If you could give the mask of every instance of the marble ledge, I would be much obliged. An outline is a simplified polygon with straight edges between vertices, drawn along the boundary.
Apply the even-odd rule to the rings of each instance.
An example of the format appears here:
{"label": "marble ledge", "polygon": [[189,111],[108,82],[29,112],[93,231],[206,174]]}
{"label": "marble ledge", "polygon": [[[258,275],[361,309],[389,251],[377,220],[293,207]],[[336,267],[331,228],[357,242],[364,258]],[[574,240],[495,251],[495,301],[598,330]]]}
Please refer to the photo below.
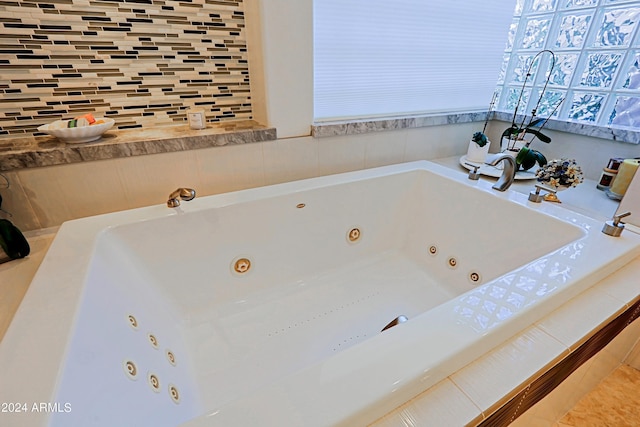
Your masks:
{"label": "marble ledge", "polygon": [[[588,123],[578,122],[572,122],[549,119],[544,128],[558,131],[604,139],[619,142],[635,144],[640,144],[640,131],[631,129],[626,129],[614,127],[601,126]],[[492,114],[492,120],[497,120],[507,122],[512,122],[513,118],[513,113],[493,111]],[[524,117],[517,115],[516,123],[521,123]]]}
{"label": "marble ledge", "polygon": [[14,138],[4,141],[0,140],[0,171],[8,171],[20,169],[59,165],[98,160],[191,150],[211,147],[251,143],[278,139],[276,129],[263,126],[250,120],[210,124],[204,130],[190,130],[187,125],[167,126],[148,129],[110,130],[95,142],[72,144],[64,143],[54,137]]}
{"label": "marble ledge", "polygon": [[[313,124],[311,128],[312,136],[318,138],[361,134],[381,131],[416,128],[452,124],[476,122],[482,122],[486,120],[488,115],[489,120],[503,121],[508,123],[512,121],[513,113],[499,112],[475,111],[477,112],[448,113],[405,117],[342,121]],[[629,129],[607,127],[579,122],[570,122],[550,119],[545,126],[548,129],[580,135],[594,137],[623,143],[640,144],[640,131]],[[518,116],[517,123],[523,120],[522,116]]]}
{"label": "marble ledge", "polygon": [[390,130],[418,128],[432,126],[436,126],[461,123],[482,122],[487,119],[487,111],[474,112],[435,114],[410,116],[404,117],[341,121],[322,123],[316,123],[311,126],[311,135],[316,138],[363,134],[365,133]]}

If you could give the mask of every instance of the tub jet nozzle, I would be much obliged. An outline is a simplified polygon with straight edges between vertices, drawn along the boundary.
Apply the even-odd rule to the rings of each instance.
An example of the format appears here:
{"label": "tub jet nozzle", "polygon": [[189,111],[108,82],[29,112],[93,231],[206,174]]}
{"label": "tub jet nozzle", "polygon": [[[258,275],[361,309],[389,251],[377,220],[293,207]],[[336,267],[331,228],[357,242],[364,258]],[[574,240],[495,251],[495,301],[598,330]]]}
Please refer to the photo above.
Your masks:
{"label": "tub jet nozzle", "polygon": [[408,319],[405,315],[400,315],[387,324],[381,331],[382,332],[401,323],[405,323]]}

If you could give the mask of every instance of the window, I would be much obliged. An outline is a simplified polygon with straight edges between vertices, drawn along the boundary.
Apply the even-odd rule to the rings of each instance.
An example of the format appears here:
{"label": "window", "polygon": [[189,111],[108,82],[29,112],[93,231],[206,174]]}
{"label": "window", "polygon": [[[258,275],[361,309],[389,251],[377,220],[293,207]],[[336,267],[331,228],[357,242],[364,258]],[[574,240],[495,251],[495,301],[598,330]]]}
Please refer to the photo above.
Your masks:
{"label": "window", "polygon": [[507,32],[512,15],[514,1],[494,0],[479,2],[460,0],[349,0],[314,0],[314,117],[317,121],[426,113],[483,110],[487,109],[496,85]]}
{"label": "window", "polygon": [[[518,0],[510,29],[497,91],[499,96],[498,111],[514,111],[528,70],[536,54],[543,49],[552,50],[556,56],[556,64],[551,74],[549,83],[537,113],[538,116],[605,126],[628,128],[640,128],[640,36],[637,31],[640,20],[640,1],[606,0]],[[530,113],[538,99],[550,69],[551,55],[546,54],[538,57],[532,68],[532,77],[527,81],[518,112]]]}

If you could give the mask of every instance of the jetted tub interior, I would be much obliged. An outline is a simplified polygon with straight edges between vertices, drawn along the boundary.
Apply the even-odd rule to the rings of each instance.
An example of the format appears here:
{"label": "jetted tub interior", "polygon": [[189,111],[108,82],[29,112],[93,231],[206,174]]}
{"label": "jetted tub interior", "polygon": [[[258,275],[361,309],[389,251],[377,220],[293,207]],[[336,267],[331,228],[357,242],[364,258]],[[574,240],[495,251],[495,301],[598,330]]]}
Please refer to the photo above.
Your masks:
{"label": "jetted tub interior", "polygon": [[[210,415],[268,389],[282,379],[337,360],[335,356],[393,335],[437,308],[458,301],[451,309],[455,315],[471,319],[469,325],[481,335],[535,301],[503,301],[492,309],[485,300],[476,311],[473,300],[491,292],[491,283],[518,279],[527,287],[526,271],[540,269],[567,276],[562,283],[604,273],[604,264],[581,276],[570,263],[571,256],[581,262],[590,245],[587,239],[603,239],[590,220],[573,214],[569,219],[542,211],[517,198],[462,179],[429,162],[419,162],[197,199],[176,210],[154,207],[138,210],[134,219],[127,219],[127,212],[96,217],[102,224],[94,236],[88,265],[83,271],[82,290],[52,401],[72,403],[75,411],[51,414],[51,425],[176,425]],[[634,240],[614,254],[607,265],[626,262],[639,243]],[[402,314],[408,321],[381,333],[385,325]],[[73,231],[73,222],[63,226],[54,244]],[[538,285],[542,294],[554,294],[555,284]],[[495,340],[502,342],[522,327],[516,326]],[[339,414],[331,423],[352,419]],[[560,293],[567,299],[581,290]],[[436,322],[428,322],[432,329],[444,328]],[[430,339],[416,335],[410,339]]]}

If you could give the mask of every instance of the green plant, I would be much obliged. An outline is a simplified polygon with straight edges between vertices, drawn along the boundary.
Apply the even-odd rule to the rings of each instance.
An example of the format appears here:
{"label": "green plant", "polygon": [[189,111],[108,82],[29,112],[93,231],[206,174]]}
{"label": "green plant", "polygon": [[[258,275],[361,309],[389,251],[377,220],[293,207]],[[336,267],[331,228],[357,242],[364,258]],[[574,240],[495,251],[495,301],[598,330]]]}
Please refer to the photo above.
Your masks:
{"label": "green plant", "polygon": [[494,93],[488,110],[483,129],[482,131],[475,132],[472,136],[472,141],[480,147],[484,147],[489,141],[487,137],[484,132],[485,132],[492,112],[497,98],[497,93]]}
{"label": "green plant", "polygon": [[[519,169],[527,170],[534,166],[537,162],[542,168],[547,162],[545,156],[540,152],[529,147],[536,138],[546,143],[551,143],[551,138],[541,132],[551,116],[552,116],[563,101],[562,98],[556,105],[548,118],[537,118],[536,116],[552,74],[556,61],[556,56],[551,50],[543,50],[536,54],[530,64],[515,108],[512,121],[511,126],[502,133],[502,139],[507,139],[507,145],[506,149],[514,149],[518,141],[525,141],[523,147],[521,148],[516,157],[516,163]],[[535,106],[532,110],[530,118],[524,115],[520,123],[516,123],[518,110],[523,96],[528,78],[531,77],[531,70],[535,63],[537,58],[546,52],[551,54],[551,66],[547,75],[545,83]],[[534,136],[529,140],[525,142],[526,135],[530,135]]]}
{"label": "green plant", "polygon": [[542,167],[547,164],[547,160],[545,156],[540,152],[536,150],[531,149],[526,146],[521,148],[516,156],[516,163],[521,169],[526,170],[530,169],[532,167],[537,163]]}
{"label": "green plant", "polygon": [[479,131],[474,133],[472,137],[472,141],[476,143],[479,147],[484,147],[488,142],[486,135],[482,132]]}

